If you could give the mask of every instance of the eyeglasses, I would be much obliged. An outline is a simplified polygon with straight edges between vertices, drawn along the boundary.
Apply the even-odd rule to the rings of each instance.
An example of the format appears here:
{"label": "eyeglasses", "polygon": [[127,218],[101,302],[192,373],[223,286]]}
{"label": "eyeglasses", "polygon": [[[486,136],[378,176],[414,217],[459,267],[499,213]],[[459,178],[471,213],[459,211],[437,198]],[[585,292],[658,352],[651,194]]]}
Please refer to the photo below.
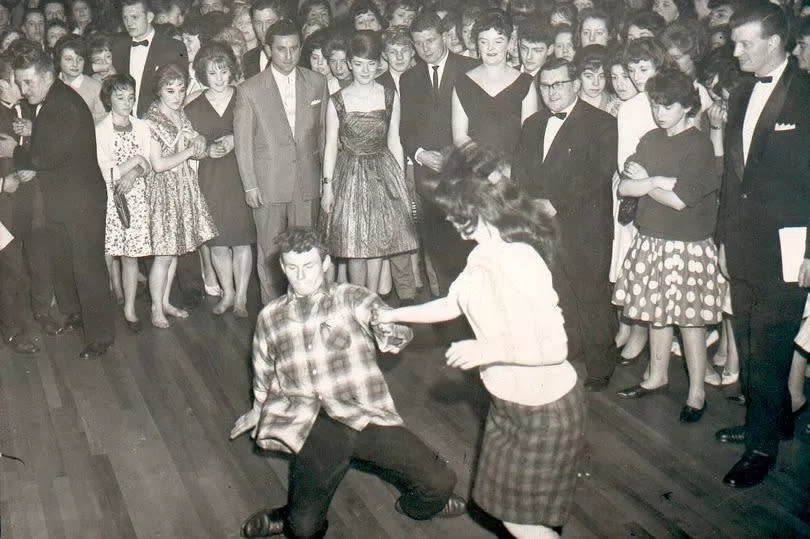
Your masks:
{"label": "eyeglasses", "polygon": [[564,87],[565,84],[570,83],[575,81],[573,80],[567,80],[563,81],[558,81],[551,84],[546,84],[540,83],[539,86],[540,90],[548,92],[552,89],[556,92],[560,92]]}

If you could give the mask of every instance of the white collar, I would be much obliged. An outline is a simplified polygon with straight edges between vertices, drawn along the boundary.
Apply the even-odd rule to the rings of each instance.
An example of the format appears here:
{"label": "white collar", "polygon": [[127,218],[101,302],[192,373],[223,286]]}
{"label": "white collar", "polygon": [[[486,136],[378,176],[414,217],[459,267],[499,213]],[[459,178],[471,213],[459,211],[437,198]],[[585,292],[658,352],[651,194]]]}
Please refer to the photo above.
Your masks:
{"label": "white collar", "polygon": [[61,71],[59,75],[60,80],[75,90],[77,90],[82,84],[85,76],[80,73],[76,78],[71,81],[66,81]]}
{"label": "white collar", "polygon": [[763,76],[768,76],[772,77],[771,83],[761,83],[764,84],[774,84],[779,80],[786,69],[788,64],[788,57],[786,56],[784,60],[775,68]]}
{"label": "white collar", "polygon": [[[567,119],[571,112],[578,102],[579,98],[575,97],[574,101],[565,108],[557,112],[560,113],[565,113],[566,115],[566,119]],[[561,121],[561,122],[565,120],[561,119],[560,119],[553,115],[556,113],[552,113],[552,114],[551,118],[555,118]]]}
{"label": "white collar", "polygon": [[429,63],[428,66],[438,66],[440,71],[443,70],[444,66],[445,65],[450,53],[449,49],[446,49],[444,54],[442,58],[437,62],[435,63]]}
{"label": "white collar", "polygon": [[296,70],[295,68],[288,74],[284,74],[277,70],[271,62],[269,66],[273,75],[277,80],[281,79],[282,80],[288,80],[294,78]]}
{"label": "white collar", "polygon": [[[152,43],[153,39],[155,35],[155,30],[153,26],[150,31],[142,39],[136,41],[148,40],[149,44],[148,42],[147,49]],[[130,41],[133,42],[137,40],[135,39],[136,38],[130,36]]]}

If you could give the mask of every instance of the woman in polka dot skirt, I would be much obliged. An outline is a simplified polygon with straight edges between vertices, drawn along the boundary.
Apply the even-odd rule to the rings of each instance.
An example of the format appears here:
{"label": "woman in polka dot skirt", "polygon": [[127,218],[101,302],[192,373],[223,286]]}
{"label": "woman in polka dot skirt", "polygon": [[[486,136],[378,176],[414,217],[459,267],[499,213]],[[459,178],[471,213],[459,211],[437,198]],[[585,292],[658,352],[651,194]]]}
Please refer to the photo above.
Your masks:
{"label": "woman in polka dot skirt", "polygon": [[650,325],[650,366],[644,380],[639,384],[618,392],[621,397],[636,398],[667,390],[668,368],[674,326],[678,326],[683,339],[689,376],[689,394],[680,415],[680,422],[695,423],[701,418],[706,408],[704,380],[707,357],[705,340],[706,326],[720,323],[727,282],[719,271],[716,247],[712,239],[715,229],[720,178],[715,168],[712,146],[707,136],[695,128],[689,120],[700,110],[699,97],[690,79],[676,70],[663,68],[646,84],[653,115],[659,128],[647,133],[641,140],[634,155],[627,160],[619,190],[620,195],[640,198],[635,221],[638,233],[624,261],[614,289],[613,303],[621,307],[624,317]]}

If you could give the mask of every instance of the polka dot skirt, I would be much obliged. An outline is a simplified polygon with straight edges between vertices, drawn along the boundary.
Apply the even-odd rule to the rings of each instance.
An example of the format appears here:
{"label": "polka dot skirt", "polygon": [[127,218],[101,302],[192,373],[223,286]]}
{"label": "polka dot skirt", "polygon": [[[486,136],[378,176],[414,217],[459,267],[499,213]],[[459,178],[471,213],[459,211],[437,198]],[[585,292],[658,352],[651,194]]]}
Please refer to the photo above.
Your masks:
{"label": "polka dot skirt", "polygon": [[694,242],[661,239],[638,234],[630,248],[624,261],[614,289],[612,302],[621,308],[625,317],[660,327],[674,325],[686,327],[696,327],[717,324],[722,320],[724,305],[727,301],[727,281],[720,273],[717,258],[717,249],[712,239]]}

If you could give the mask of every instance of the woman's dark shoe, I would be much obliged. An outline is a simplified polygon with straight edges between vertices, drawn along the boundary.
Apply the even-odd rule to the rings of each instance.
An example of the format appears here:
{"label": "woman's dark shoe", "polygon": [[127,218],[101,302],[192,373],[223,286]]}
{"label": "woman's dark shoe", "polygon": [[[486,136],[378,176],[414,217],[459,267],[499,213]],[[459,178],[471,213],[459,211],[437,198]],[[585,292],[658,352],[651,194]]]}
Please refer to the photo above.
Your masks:
{"label": "woman's dark shoe", "polygon": [[139,333],[143,330],[143,327],[141,321],[139,320],[132,321],[125,319],[125,323],[128,328],[134,333],[138,334]]}
{"label": "woman's dark shoe", "polygon": [[244,523],[242,527],[242,535],[247,538],[264,537],[269,537],[275,535],[280,535],[284,533],[285,521],[287,514],[287,506],[274,509],[267,509],[259,511],[250,516]]}
{"label": "woman's dark shoe", "polygon": [[6,341],[15,353],[25,355],[36,355],[41,350],[34,340],[22,334],[10,336]]}
{"label": "woman's dark shoe", "polygon": [[630,358],[623,357],[620,350],[617,354],[616,361],[616,365],[627,366],[632,365],[637,363],[647,358],[649,349],[647,344],[645,344],[641,351],[636,355]]}
{"label": "woman's dark shoe", "polygon": [[685,404],[680,413],[679,420],[682,423],[695,423],[699,421],[704,413],[707,407],[707,402],[705,399],[702,408],[695,408]]}
{"label": "woman's dark shoe", "polygon": [[57,322],[47,313],[38,313],[34,315],[34,320],[37,321],[40,326],[45,333],[52,336],[62,334],[64,331],[64,327]]}
{"label": "woman's dark shoe", "polygon": [[105,354],[113,344],[111,340],[107,342],[94,342],[87,345],[81,352],[78,359],[92,359],[90,358],[101,356]]}
{"label": "woman's dark shoe", "polygon": [[617,395],[624,398],[635,399],[643,397],[648,395],[664,393],[668,391],[668,383],[658,387],[649,389],[638,384],[636,385],[617,392]]}
{"label": "woman's dark shoe", "polygon": [[[453,492],[444,506],[437,514],[430,518],[452,518],[460,516],[466,512],[467,504],[466,500]],[[395,510],[402,515],[408,516],[401,507],[400,498],[395,503]]]}
{"label": "woman's dark shoe", "polygon": [[73,313],[68,315],[63,325],[65,332],[70,332],[77,331],[83,328],[83,321],[80,313]]}

